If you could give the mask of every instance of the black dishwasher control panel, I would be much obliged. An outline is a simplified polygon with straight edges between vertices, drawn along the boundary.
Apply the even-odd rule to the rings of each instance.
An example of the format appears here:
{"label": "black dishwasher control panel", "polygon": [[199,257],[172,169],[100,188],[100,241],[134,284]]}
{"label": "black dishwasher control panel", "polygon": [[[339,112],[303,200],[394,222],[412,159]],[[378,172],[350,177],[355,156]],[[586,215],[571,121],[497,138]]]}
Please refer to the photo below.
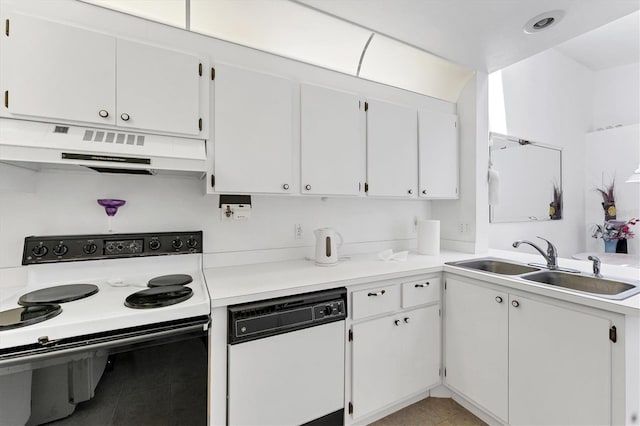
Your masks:
{"label": "black dishwasher control panel", "polygon": [[337,321],[344,321],[347,315],[346,288],[339,288],[330,290],[278,298],[232,306],[228,307],[228,344],[235,344],[325,324]]}

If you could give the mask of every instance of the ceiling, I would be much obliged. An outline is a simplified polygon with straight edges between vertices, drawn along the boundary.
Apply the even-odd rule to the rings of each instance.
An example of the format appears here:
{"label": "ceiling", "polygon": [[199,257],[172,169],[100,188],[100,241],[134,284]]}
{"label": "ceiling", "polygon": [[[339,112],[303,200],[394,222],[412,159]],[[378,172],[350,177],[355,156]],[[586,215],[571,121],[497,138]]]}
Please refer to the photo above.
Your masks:
{"label": "ceiling", "polygon": [[640,62],[640,11],[617,20],[556,46],[556,48],[566,55],[571,57],[594,71]]}
{"label": "ceiling", "polygon": [[[636,0],[366,0],[292,0],[299,4],[319,10],[421,49],[463,66],[489,72],[495,71],[581,35],[634,12],[640,9],[640,1]],[[548,30],[532,34],[524,33],[523,28],[526,22],[540,13],[559,9],[566,12],[562,20]],[[589,54],[591,41],[578,41],[563,46],[563,52],[572,55],[579,55],[579,50]],[[630,19],[628,24],[631,28],[639,23]],[[603,44],[603,52],[612,53]]]}

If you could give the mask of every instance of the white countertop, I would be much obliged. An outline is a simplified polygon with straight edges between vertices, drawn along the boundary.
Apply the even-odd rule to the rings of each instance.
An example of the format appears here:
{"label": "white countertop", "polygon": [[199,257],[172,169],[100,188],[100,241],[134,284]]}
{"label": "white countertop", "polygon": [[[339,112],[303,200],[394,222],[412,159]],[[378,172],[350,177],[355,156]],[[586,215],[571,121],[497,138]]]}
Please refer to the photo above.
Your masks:
{"label": "white countertop", "polygon": [[[527,263],[532,262],[540,263],[545,260],[539,255],[522,252],[491,250],[487,253],[473,254],[454,252],[442,252],[440,256],[426,256],[410,253],[406,261],[384,261],[379,259],[376,253],[351,256],[348,260],[341,260],[337,265],[328,267],[317,266],[313,261],[304,259],[205,269],[205,276],[212,300],[212,307],[217,307],[343,286],[349,286],[428,273],[437,273],[443,271],[455,272],[472,278],[489,279],[493,282],[500,285],[620,313],[636,315],[640,314],[640,294],[621,301],[604,299],[575,293],[511,277],[459,268],[444,265],[445,262],[491,256]],[[607,276],[640,280],[640,270],[611,265],[602,265],[602,273]],[[591,262],[569,259],[558,259],[559,265],[591,273]]]}

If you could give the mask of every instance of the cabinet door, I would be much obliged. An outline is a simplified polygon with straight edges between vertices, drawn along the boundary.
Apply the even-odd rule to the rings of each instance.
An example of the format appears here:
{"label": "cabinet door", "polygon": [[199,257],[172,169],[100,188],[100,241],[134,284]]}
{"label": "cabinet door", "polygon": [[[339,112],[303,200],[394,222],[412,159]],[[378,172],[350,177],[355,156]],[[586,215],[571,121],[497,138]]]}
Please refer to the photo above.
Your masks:
{"label": "cabinet door", "polygon": [[2,79],[2,89],[9,114],[19,116],[30,116],[73,121],[80,121],[101,124],[115,124],[115,39],[105,35],[41,19],[16,14],[9,18],[9,37],[3,35],[0,75]]}
{"label": "cabinet door", "polygon": [[508,416],[508,294],[502,292],[463,282],[449,277],[446,281],[445,300],[445,363],[446,373],[445,380],[448,386],[505,422]]}
{"label": "cabinet door", "polygon": [[197,57],[174,51],[124,40],[117,40],[117,126],[191,135],[198,135],[200,131],[199,91],[200,83],[199,66],[200,62]]}
{"label": "cabinet door", "polygon": [[358,418],[376,411],[435,385],[439,383],[440,351],[440,329],[439,306],[436,305],[403,312],[358,324],[353,326],[352,366],[352,388],[353,418]]}
{"label": "cabinet door", "polygon": [[397,399],[417,393],[440,382],[439,370],[440,366],[440,329],[439,304],[402,313],[398,318],[401,322],[396,334],[396,364],[398,371],[395,376],[396,392]]}
{"label": "cabinet door", "polygon": [[391,403],[399,396],[395,394],[397,380],[398,348],[394,346],[395,336],[398,331],[399,326],[395,325],[396,318],[392,315],[354,325],[353,324],[352,367],[352,391],[353,417],[355,419],[381,408]]}
{"label": "cabinet door", "polygon": [[509,423],[513,425],[574,425],[595,424],[602,425],[611,423],[611,342],[608,337],[611,322],[607,319],[521,297],[511,296],[509,319]]}
{"label": "cabinet door", "polygon": [[416,109],[408,107],[370,99],[367,110],[367,173],[368,195],[377,196],[394,196],[412,198],[417,196],[417,114]]}
{"label": "cabinet door", "polygon": [[445,199],[458,198],[459,173],[457,115],[428,110],[418,110],[419,134],[419,196],[430,199]]}
{"label": "cabinet door", "polygon": [[229,66],[217,65],[216,69],[215,90],[215,115],[214,160],[215,192],[268,193],[286,193],[293,191],[293,167],[294,163],[293,112],[294,83],[287,79]]}
{"label": "cabinet door", "polygon": [[301,183],[302,193],[336,195],[358,195],[364,183],[365,177],[366,145],[364,136],[361,131],[361,118],[360,101],[356,95],[317,86],[302,84],[301,89]]}

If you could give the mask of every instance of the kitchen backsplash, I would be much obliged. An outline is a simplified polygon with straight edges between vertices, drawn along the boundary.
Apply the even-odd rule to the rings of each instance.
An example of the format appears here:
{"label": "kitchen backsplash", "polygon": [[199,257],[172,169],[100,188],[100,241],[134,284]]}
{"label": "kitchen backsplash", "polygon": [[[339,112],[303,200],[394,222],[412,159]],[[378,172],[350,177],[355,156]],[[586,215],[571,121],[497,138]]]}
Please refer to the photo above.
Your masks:
{"label": "kitchen backsplash", "polygon": [[[293,196],[252,196],[252,217],[247,221],[221,222],[217,195],[204,196],[204,181],[187,177],[110,175],[83,171],[47,170],[35,173],[7,165],[0,166],[0,202],[0,267],[14,267],[20,264],[24,237],[30,235],[105,233],[108,228],[107,215],[95,200],[99,198],[121,198],[127,201],[112,220],[113,232],[144,232],[200,229],[204,231],[204,252],[208,254],[223,254],[275,249],[308,249],[313,247],[315,240],[313,230],[320,227],[333,227],[343,234],[345,244],[356,246],[371,242],[397,247],[415,245],[414,218],[429,218],[430,202],[379,199]],[[302,239],[295,239],[295,224],[302,226]],[[287,250],[294,255],[299,251]]]}

